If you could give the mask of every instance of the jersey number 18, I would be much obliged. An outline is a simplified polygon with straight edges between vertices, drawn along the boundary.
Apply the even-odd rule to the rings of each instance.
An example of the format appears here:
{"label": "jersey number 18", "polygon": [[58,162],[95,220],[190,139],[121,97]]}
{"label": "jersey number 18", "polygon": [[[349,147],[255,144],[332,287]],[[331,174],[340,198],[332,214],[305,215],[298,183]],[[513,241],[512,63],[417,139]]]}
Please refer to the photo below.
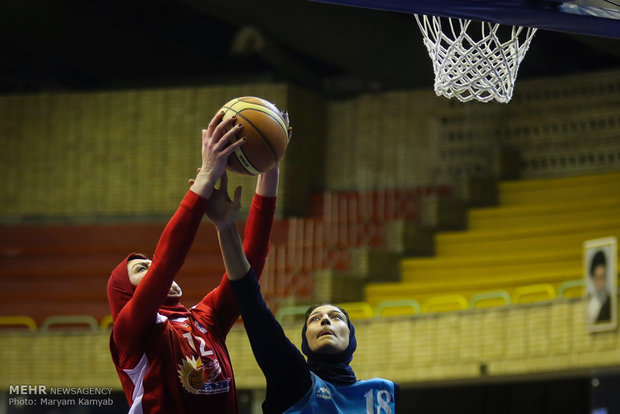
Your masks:
{"label": "jersey number 18", "polygon": [[386,390],[379,390],[371,389],[364,395],[366,399],[366,414],[392,414],[392,409],[389,404],[391,401],[391,394]]}

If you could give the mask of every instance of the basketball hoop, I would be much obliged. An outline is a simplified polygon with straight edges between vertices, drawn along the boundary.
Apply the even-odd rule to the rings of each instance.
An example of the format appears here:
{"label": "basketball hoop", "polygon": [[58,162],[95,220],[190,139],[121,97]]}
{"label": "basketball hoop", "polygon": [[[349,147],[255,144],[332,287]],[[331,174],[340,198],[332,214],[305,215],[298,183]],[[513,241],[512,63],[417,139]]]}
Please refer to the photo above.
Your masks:
{"label": "basketball hoop", "polygon": [[[480,39],[475,39],[472,33],[473,27],[471,20],[456,18],[443,18],[416,14],[415,18],[423,34],[424,42],[432,61],[435,74],[434,90],[438,96],[455,97],[462,102],[473,100],[488,102],[494,99],[502,103],[510,102],[519,66],[527,51],[537,28],[513,27],[507,39],[501,41],[499,32],[500,24],[494,23],[480,22]],[[442,19],[447,20],[448,24],[442,27]]]}

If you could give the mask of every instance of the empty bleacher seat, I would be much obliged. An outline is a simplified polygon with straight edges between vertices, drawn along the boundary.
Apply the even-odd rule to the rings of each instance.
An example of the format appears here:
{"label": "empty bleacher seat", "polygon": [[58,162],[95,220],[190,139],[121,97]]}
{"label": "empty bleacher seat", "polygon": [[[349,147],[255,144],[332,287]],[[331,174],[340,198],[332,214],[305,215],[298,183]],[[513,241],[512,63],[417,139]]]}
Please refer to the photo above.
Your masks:
{"label": "empty bleacher seat", "polygon": [[[433,297],[447,295],[461,295],[474,307],[479,307],[553,299],[557,297],[577,297],[583,294],[583,245],[584,240],[620,235],[620,172],[584,176],[503,182],[499,184],[500,205],[493,207],[473,208],[467,213],[470,225],[467,230],[435,233],[435,257],[406,257],[401,259],[401,281],[394,283],[370,283],[365,287],[366,299],[372,306],[387,300],[415,299],[423,303]],[[488,291],[504,292],[493,298],[485,297]]]}

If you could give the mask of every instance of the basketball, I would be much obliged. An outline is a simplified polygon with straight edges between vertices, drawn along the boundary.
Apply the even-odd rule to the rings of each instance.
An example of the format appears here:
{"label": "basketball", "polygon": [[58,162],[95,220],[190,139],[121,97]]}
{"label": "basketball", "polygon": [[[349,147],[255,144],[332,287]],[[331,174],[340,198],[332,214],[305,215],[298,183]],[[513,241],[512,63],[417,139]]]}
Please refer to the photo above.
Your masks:
{"label": "basketball", "polygon": [[238,134],[238,138],[246,137],[246,142],[229,157],[227,167],[229,171],[245,175],[257,175],[267,171],[274,167],[284,154],[288,143],[288,127],[279,109],[269,101],[258,97],[246,96],[232,99],[219,109],[224,112],[223,121],[236,115],[237,121],[243,125],[242,131]]}

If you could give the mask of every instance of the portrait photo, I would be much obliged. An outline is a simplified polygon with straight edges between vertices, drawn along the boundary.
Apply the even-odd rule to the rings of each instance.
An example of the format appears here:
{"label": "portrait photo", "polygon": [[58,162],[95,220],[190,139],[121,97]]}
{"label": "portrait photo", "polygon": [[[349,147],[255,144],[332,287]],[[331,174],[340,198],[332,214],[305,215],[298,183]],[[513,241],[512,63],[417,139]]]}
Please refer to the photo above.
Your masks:
{"label": "portrait photo", "polygon": [[584,270],[586,307],[585,308],[585,326],[590,331],[596,331],[611,330],[617,328],[617,241],[615,237],[584,241]]}

